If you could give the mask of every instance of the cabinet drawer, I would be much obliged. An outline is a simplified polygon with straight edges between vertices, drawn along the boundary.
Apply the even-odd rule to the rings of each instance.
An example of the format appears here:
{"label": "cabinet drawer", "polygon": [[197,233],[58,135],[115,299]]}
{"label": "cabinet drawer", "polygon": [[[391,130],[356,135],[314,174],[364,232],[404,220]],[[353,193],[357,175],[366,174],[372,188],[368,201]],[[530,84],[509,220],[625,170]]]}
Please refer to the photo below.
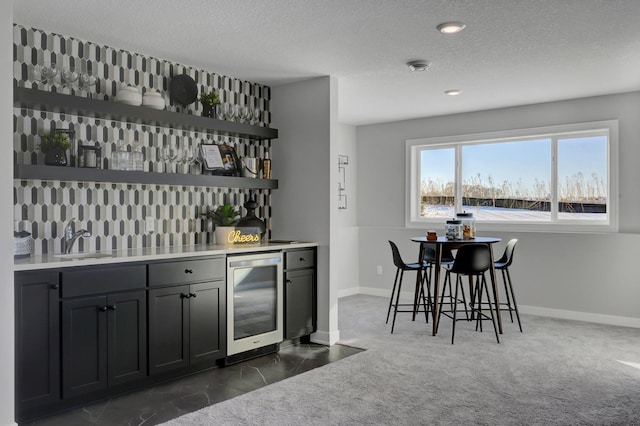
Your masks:
{"label": "cabinet drawer", "polygon": [[129,266],[117,266],[101,268],[93,267],[86,269],[75,270],[62,272],[62,297],[64,298],[112,292],[142,288],[146,287],[146,270],[145,265],[133,265]]}
{"label": "cabinet drawer", "polygon": [[216,258],[189,260],[149,264],[149,285],[153,286],[215,280],[224,279],[226,272],[226,265],[224,257]]}
{"label": "cabinet drawer", "polygon": [[299,250],[287,251],[285,254],[285,269],[290,269],[307,268],[315,266],[315,262],[314,251],[312,248],[307,250]]}

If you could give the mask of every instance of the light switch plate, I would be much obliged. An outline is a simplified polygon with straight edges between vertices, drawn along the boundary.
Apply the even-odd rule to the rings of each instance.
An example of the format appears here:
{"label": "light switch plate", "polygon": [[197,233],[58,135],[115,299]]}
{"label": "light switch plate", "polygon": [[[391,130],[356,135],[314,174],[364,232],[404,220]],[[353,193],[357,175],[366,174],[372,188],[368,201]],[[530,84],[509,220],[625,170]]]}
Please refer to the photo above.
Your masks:
{"label": "light switch plate", "polygon": [[149,216],[145,218],[145,232],[153,233],[155,230],[155,221],[154,217]]}

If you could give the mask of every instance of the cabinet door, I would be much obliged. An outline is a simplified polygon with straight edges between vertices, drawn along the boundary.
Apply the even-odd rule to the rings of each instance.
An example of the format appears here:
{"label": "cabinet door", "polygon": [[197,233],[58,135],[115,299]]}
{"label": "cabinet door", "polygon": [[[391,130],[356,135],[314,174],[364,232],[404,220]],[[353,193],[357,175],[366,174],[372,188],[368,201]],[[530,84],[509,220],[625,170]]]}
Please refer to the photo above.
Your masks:
{"label": "cabinet door", "polygon": [[315,299],[314,270],[312,269],[294,271],[285,273],[284,295],[285,311],[285,338],[290,339],[307,335],[315,331],[314,311],[315,307]]}
{"label": "cabinet door", "polygon": [[146,292],[141,290],[136,292],[111,294],[107,296],[108,320],[108,385],[112,386],[146,377],[147,373],[146,305]]}
{"label": "cabinet door", "polygon": [[36,407],[60,401],[60,377],[59,304],[59,295],[58,272],[20,272],[15,274],[15,373],[16,395],[16,419],[20,420],[25,417],[26,413]]}
{"label": "cabinet door", "polygon": [[190,285],[191,290],[189,299],[190,319],[190,363],[194,364],[208,360],[223,358],[226,354],[226,290],[224,281],[217,281]]}
{"label": "cabinet door", "polygon": [[107,388],[107,305],[106,296],[95,297],[66,300],[62,301],[62,341],[63,373],[63,398],[68,398]]}
{"label": "cabinet door", "polygon": [[152,375],[188,366],[189,362],[188,335],[189,307],[188,299],[189,285],[172,287],[149,290],[149,299],[148,303],[149,315],[149,372]]}

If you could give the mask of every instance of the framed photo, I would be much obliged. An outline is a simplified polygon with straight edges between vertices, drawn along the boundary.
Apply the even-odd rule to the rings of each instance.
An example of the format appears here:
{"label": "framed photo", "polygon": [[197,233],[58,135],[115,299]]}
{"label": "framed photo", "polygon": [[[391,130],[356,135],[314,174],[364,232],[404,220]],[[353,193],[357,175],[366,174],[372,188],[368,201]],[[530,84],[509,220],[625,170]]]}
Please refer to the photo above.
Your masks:
{"label": "framed photo", "polygon": [[200,153],[202,160],[203,171],[208,172],[214,175],[235,176],[240,176],[240,163],[233,147],[225,144],[200,144]]}

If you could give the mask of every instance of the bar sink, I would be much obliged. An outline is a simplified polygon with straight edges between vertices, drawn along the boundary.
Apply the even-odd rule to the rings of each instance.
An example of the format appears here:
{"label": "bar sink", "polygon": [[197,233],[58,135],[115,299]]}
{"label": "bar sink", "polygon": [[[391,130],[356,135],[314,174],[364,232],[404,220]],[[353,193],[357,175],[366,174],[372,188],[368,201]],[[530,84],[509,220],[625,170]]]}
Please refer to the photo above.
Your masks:
{"label": "bar sink", "polygon": [[59,258],[63,260],[82,260],[87,259],[110,258],[115,256],[109,253],[88,252],[84,253],[80,253],[58,254],[53,257]]}

